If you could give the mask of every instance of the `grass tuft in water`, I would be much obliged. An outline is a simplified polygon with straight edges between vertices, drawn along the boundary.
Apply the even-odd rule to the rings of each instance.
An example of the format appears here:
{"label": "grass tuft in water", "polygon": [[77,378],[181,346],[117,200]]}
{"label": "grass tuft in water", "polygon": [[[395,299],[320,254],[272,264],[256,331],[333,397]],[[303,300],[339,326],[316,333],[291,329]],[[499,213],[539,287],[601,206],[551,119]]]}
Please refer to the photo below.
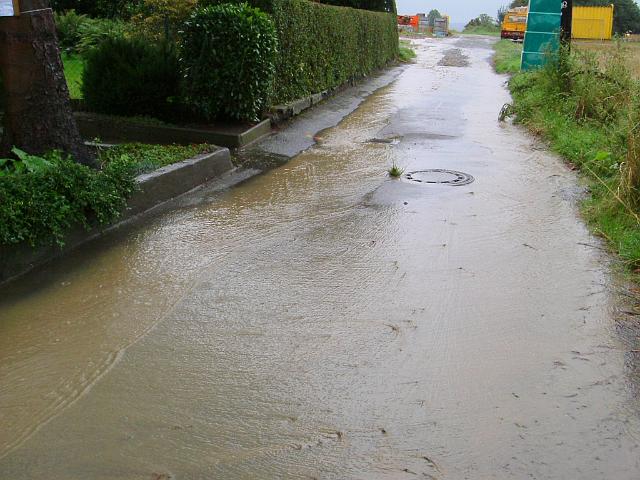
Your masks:
{"label": "grass tuft in water", "polygon": [[397,178],[401,177],[405,170],[401,168],[394,162],[392,166],[388,171],[389,176],[393,178]]}

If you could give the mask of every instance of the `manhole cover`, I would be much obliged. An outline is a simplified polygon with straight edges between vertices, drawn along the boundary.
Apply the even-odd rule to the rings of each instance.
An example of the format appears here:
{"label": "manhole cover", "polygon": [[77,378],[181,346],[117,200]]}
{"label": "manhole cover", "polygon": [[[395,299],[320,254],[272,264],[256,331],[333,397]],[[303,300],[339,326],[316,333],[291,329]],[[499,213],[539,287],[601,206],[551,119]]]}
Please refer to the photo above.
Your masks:
{"label": "manhole cover", "polygon": [[407,173],[404,177],[406,180],[417,183],[432,184],[442,184],[456,186],[468,185],[474,181],[474,177],[465,173],[456,171],[441,169],[430,169],[428,170],[416,171]]}

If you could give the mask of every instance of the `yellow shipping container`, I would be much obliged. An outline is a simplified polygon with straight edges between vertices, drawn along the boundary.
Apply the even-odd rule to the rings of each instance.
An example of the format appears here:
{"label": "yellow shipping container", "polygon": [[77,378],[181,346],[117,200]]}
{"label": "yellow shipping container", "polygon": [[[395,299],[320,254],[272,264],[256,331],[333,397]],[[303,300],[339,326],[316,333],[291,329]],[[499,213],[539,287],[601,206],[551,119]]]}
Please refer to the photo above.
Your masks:
{"label": "yellow shipping container", "polygon": [[585,39],[608,40],[612,39],[613,29],[613,23],[614,5],[600,7],[573,7],[572,38],[577,39]]}

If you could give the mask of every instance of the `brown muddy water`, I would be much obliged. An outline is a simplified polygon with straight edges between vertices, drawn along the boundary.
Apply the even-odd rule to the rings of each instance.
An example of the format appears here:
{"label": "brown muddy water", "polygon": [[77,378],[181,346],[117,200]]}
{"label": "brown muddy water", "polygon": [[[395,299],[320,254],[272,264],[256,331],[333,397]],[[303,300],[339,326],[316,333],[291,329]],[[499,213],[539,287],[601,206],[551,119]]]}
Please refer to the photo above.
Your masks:
{"label": "brown muddy water", "polygon": [[[497,124],[497,114],[508,98],[503,78],[491,72],[489,40],[419,41],[418,60],[391,85],[373,95],[338,126],[319,134],[319,143],[284,166],[225,191],[206,191],[184,199],[179,208],[96,242],[3,289],[0,304],[0,479],[312,479],[640,479],[640,416],[638,358],[629,343],[635,334],[629,319],[620,319],[606,258],[577,216],[574,198],[581,192],[574,175],[514,126]],[[459,186],[431,185],[387,178],[385,172],[395,161],[408,172],[433,168],[462,171],[476,178],[474,183]],[[468,58],[469,66],[438,66],[446,51],[457,48]]]}

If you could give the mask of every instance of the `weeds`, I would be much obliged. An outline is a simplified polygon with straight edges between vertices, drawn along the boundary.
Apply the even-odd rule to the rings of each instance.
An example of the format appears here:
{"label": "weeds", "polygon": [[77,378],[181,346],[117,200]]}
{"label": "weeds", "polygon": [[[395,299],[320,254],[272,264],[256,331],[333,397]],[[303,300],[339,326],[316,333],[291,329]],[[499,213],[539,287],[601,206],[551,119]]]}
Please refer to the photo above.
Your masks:
{"label": "weeds", "polygon": [[404,40],[400,40],[399,48],[398,53],[398,58],[401,62],[405,63],[409,63],[416,57],[416,53],[411,47],[411,42]]}
{"label": "weeds", "polygon": [[394,161],[392,166],[388,171],[389,176],[393,178],[397,178],[401,177],[404,172],[404,169],[400,168]]}

